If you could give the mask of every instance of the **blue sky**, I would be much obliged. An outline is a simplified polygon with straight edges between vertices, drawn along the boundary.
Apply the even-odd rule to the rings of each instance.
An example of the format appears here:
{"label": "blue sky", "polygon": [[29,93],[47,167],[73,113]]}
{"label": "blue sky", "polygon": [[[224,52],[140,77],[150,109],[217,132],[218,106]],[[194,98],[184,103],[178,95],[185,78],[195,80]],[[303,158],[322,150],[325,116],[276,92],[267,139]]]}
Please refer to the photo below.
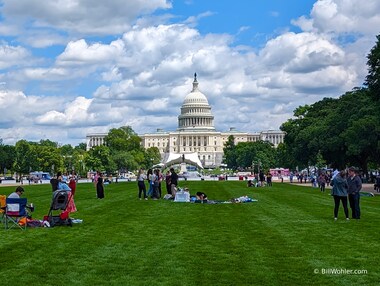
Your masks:
{"label": "blue sky", "polygon": [[194,15],[201,15],[206,13],[210,13],[209,17],[202,17],[198,22],[198,28],[201,33],[226,33],[237,36],[235,39],[236,43],[252,45],[263,45],[266,39],[272,35],[277,34],[281,30],[290,30],[299,31],[299,28],[291,25],[290,21],[299,17],[299,15],[307,15],[310,11],[312,6],[315,1],[311,0],[295,0],[285,1],[281,0],[263,1],[258,0],[248,1],[230,1],[224,0],[218,1],[208,0],[204,1],[198,0],[192,1],[174,1],[173,6],[173,14],[180,15],[183,20]]}
{"label": "blue sky", "polygon": [[37,0],[0,0],[0,114],[0,137],[5,144],[12,144],[22,139],[33,141],[48,139],[64,144],[76,145],[84,141],[87,133],[106,132],[111,128],[129,125],[140,134],[155,131],[158,127],[168,131],[177,129],[177,120],[183,100],[190,91],[194,72],[198,74],[199,87],[211,104],[217,130],[224,131],[233,126],[242,131],[253,132],[279,128],[282,123],[291,117],[296,106],[314,103],[324,97],[337,97],[363,83],[367,73],[366,56],[375,42],[380,26],[380,0],[367,0],[364,6],[361,0],[269,0],[235,1],[191,0],[183,1],[151,0],[110,1],[92,0],[43,1]]}

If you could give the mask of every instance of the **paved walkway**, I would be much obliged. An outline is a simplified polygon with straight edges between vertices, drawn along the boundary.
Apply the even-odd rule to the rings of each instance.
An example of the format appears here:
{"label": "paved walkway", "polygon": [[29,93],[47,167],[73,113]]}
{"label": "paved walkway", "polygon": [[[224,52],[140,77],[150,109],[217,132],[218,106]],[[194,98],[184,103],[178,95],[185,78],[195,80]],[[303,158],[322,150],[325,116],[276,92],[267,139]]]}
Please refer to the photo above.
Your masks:
{"label": "paved walkway", "polygon": [[[368,184],[368,183],[366,184],[362,184],[362,190],[360,191],[364,192],[373,193],[375,195],[380,195],[378,192],[374,191],[374,185],[372,184]],[[310,182],[304,183],[300,183],[296,182],[298,183],[292,183],[292,184],[300,186],[308,187],[312,187],[312,184]],[[326,186],[326,189],[331,189],[331,186]],[[285,182],[289,184],[291,183],[287,182]],[[316,189],[319,187],[315,188]]]}

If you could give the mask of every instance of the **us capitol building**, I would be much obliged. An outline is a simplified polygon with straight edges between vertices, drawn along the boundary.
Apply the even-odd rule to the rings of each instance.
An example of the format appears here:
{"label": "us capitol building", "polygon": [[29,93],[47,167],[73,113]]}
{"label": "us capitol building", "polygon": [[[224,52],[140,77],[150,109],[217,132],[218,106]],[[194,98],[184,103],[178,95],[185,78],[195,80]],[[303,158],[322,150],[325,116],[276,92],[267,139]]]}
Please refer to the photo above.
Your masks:
{"label": "us capitol building", "polygon": [[[211,111],[211,108],[205,95],[199,90],[198,86],[197,75],[194,74],[193,89],[185,98],[181,108],[181,113],[178,117],[178,127],[176,131],[169,132],[159,129],[154,133],[150,133],[139,135],[142,140],[141,144],[146,149],[150,147],[158,147],[164,162],[170,153],[181,154],[197,153],[200,160],[204,168],[211,168],[219,166],[222,164],[224,145],[230,135],[234,135],[235,143],[244,142],[254,142],[260,140],[270,142],[276,147],[284,141],[285,132],[278,130],[271,130],[254,133],[241,132],[232,127],[228,132],[219,132],[215,130],[214,121],[214,117]],[[88,134],[86,137],[87,151],[95,146],[104,145],[104,139],[107,134]]]}

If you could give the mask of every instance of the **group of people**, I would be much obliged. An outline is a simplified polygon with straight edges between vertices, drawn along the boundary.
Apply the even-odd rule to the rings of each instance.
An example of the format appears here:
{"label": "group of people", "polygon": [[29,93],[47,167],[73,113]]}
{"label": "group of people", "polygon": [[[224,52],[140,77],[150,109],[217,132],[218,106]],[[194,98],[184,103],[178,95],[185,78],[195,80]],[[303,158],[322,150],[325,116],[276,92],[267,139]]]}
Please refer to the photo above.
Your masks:
{"label": "group of people", "polygon": [[[178,176],[173,167],[168,171],[164,177],[159,169],[149,169],[145,175],[145,170],[141,168],[138,173],[137,177],[138,189],[138,196],[141,201],[142,197],[142,193],[146,201],[149,197],[155,200],[161,198],[162,193],[161,184],[164,180],[166,183],[166,187],[167,193],[174,197],[177,189],[178,183]],[[147,181],[149,186],[148,193],[146,189],[145,181]]]}
{"label": "group of people", "polygon": [[[337,221],[340,204],[342,202],[344,213],[347,221],[349,219],[348,202],[350,206],[352,214],[352,219],[360,219],[360,192],[362,188],[362,181],[355,167],[349,167],[348,173],[344,170],[334,173],[330,184],[332,187],[331,194],[334,199],[334,219]],[[137,178],[138,188],[138,198],[148,200],[148,196],[154,200],[161,198],[161,182],[165,181],[167,194],[175,197],[178,185],[178,175],[172,167],[164,177],[158,168],[154,170],[150,169],[145,173],[144,169],[140,168]],[[77,179],[74,173],[69,177],[68,185],[63,179],[62,174],[58,172],[56,178],[51,180],[53,192],[57,190],[63,190],[68,192],[69,201],[65,212],[72,213],[77,211],[74,199],[76,188]],[[101,172],[97,172],[94,179],[94,183],[97,193],[97,199],[104,199],[104,191],[103,178]],[[19,198],[25,191],[20,185],[13,193],[8,196],[10,198]],[[328,179],[325,177],[318,178],[321,184],[321,192],[323,184],[323,191]],[[196,199],[203,200],[208,199],[205,194],[199,192]],[[252,181],[248,180],[248,186],[254,186]],[[147,193],[146,182],[148,182],[149,188]]]}
{"label": "group of people", "polygon": [[345,170],[341,171],[334,176],[330,184],[332,187],[331,193],[334,199],[334,219],[337,220],[340,203],[341,201],[342,203],[346,219],[349,220],[349,215],[348,211],[347,200],[348,200],[351,210],[352,214],[352,219],[360,219],[360,192],[362,188],[362,180],[358,174],[358,170],[354,167],[350,167],[347,174]]}
{"label": "group of people", "polygon": [[[74,172],[69,178],[69,184],[63,180],[62,172],[58,172],[56,177],[50,180],[52,188],[53,193],[58,190],[61,191],[66,191],[68,194],[68,202],[65,210],[63,210],[67,215],[77,211],[77,209],[74,201],[74,197],[76,189],[77,178]],[[28,204],[30,205],[26,205],[27,216],[27,220],[23,220],[18,223],[26,223],[32,226],[49,226],[48,222],[33,220],[31,214],[34,210],[33,204]],[[23,187],[18,186],[15,191],[8,196],[8,198],[19,199],[23,195],[25,191]],[[20,204],[9,204],[7,207],[9,211],[13,212],[15,211],[19,211]]]}
{"label": "group of people", "polygon": [[[266,186],[271,187],[272,185],[272,175],[269,171],[265,176],[264,172],[261,171],[253,177],[253,180],[249,179],[249,181],[247,175],[246,177],[247,183],[247,187],[262,187]],[[281,178],[282,182],[284,181]]]}

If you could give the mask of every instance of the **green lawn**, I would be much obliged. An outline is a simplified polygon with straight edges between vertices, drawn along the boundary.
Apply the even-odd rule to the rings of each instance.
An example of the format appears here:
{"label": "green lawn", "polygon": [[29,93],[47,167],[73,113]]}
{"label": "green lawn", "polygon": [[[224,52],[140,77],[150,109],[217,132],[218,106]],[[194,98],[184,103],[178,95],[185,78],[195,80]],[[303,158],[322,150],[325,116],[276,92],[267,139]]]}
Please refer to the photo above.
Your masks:
{"label": "green lawn", "polygon": [[[333,201],[330,195],[320,193],[315,189],[284,184],[276,184],[271,188],[248,188],[243,181],[189,181],[185,183],[192,192],[203,191],[212,199],[225,200],[247,194],[259,201],[243,204],[219,204],[215,205],[182,203],[160,200],[141,201],[137,199],[137,182],[106,185],[105,200],[96,200],[93,184],[79,184],[76,196],[77,212],[72,217],[83,219],[83,223],[68,227],[0,230],[0,280],[3,285],[234,285],[377,285],[380,280],[379,219],[379,198],[361,197],[362,217],[360,221],[345,222],[342,208],[337,222],[333,221]],[[39,219],[48,213],[51,201],[51,185],[25,186],[25,195],[35,206],[34,218]],[[365,270],[368,274],[322,274],[329,269],[344,270]],[[16,187],[0,187],[0,193],[9,194]]]}

